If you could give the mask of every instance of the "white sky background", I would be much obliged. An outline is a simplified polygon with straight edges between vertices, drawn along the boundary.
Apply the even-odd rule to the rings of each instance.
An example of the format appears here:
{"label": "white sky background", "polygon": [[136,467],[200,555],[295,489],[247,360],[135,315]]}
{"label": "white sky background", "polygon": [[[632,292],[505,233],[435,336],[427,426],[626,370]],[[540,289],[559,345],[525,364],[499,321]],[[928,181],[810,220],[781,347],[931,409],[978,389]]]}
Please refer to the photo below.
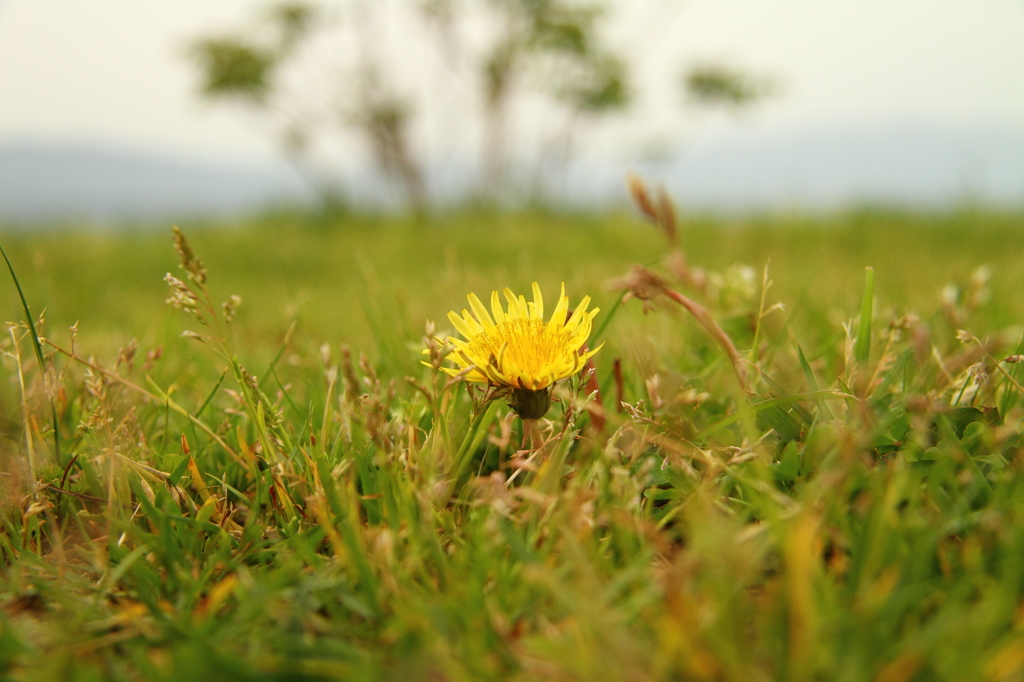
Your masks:
{"label": "white sky background", "polygon": [[[722,139],[752,131],[760,134],[897,124],[982,128],[995,127],[1024,131],[1024,0],[674,0],[609,0],[608,40],[630,56],[636,96],[630,117],[592,131],[584,145],[593,153],[626,160],[700,139]],[[266,3],[249,0],[0,0],[0,142],[88,143],[176,157],[232,163],[273,162],[279,155],[273,139],[258,117],[199,99],[197,69],[184,57],[188,42],[198,36],[226,34],[249,24]],[[680,71],[695,61],[720,61],[776,77],[781,94],[738,122],[692,113],[681,106]],[[472,96],[467,90],[419,121],[422,153],[457,154],[466,130],[453,112]],[[397,54],[420,63],[399,22],[381,28],[374,40],[399,47]],[[305,84],[326,104],[337,100],[333,67],[324,67]],[[421,67],[402,70],[408,87],[433,88],[441,67],[423,61]],[[520,124],[527,128],[543,111],[525,109]],[[414,0],[374,0],[398,6]]]}

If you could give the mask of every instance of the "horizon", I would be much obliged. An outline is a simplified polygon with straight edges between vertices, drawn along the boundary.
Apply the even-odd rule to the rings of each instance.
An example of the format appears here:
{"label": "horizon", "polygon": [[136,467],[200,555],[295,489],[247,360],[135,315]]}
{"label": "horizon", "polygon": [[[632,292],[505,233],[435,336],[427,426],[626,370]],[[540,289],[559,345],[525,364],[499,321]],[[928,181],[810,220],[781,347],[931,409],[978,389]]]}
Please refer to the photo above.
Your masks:
{"label": "horizon", "polygon": [[[607,163],[542,169],[537,175],[520,177],[521,192],[513,203],[541,203],[568,209],[617,207],[627,203],[622,179],[627,172],[637,172],[665,186],[690,211],[730,214],[788,211],[811,213],[841,211],[871,204],[911,210],[942,210],[967,203],[1011,210],[1024,205],[1024,134],[1005,129],[921,129],[908,125],[886,128],[821,130],[800,135],[756,136],[701,144],[676,157],[630,165]],[[256,214],[276,206],[313,207],[317,200],[285,163],[248,164],[196,161],[185,156],[155,155],[85,143],[5,143],[0,139],[0,222],[38,224],[56,220],[113,222],[191,218],[223,218]],[[441,211],[474,201],[473,168],[469,162],[461,167],[450,162],[428,165],[431,203]],[[338,186],[347,192],[337,196],[355,210],[402,210],[387,180],[368,172],[339,179]]]}
{"label": "horizon", "polygon": [[[577,122],[571,132],[559,132],[560,118],[542,127],[552,109],[526,96],[514,111],[517,178],[504,198],[538,195],[533,185],[548,182],[544,196],[557,202],[621,201],[621,176],[637,169],[666,184],[683,199],[725,208],[772,205],[833,206],[868,201],[938,205],[969,195],[999,204],[1018,203],[1024,196],[1024,141],[1024,90],[1012,86],[1024,81],[1024,3],[1009,0],[967,7],[908,0],[898,5],[800,2],[784,6],[741,0],[677,4],[649,0],[628,4],[609,1],[605,40],[626,54],[635,74],[634,101],[627,116]],[[168,6],[127,7],[117,0],[99,0],[85,8],[67,0],[45,3],[9,0],[0,4],[0,62],[12,67],[0,71],[0,148],[31,147],[135,157],[149,163],[189,166],[193,177],[173,180],[184,187],[221,172],[232,189],[193,208],[215,212],[240,208],[243,197],[274,191],[294,200],[310,194],[296,187],[269,121],[235,106],[222,106],[199,97],[199,72],[185,57],[189,40],[255,30],[260,1],[235,0],[212,7],[197,0]],[[403,1],[389,0],[389,16],[371,26],[380,46],[377,51],[400,93],[420,93],[413,149],[425,169],[434,201],[458,201],[471,193],[466,178],[478,173],[479,124],[451,114],[476,107],[471,69],[449,83],[438,75],[443,68]],[[732,65],[775,82],[778,94],[735,116],[684,105],[673,85],[683,67],[699,62]],[[346,192],[371,204],[397,201],[397,191],[382,180],[364,140],[342,129],[315,147],[318,177],[339,179]],[[19,196],[0,201],[0,211],[23,213],[18,202],[28,194],[45,195],[46,187],[26,190],[17,168],[0,171]],[[314,4],[333,14],[332,38],[344,37],[351,27],[339,18],[348,4],[327,1]],[[345,68],[345,55],[320,43],[312,46],[330,72]],[[90,177],[39,202],[42,208],[73,202],[77,189],[98,179]],[[303,89],[318,91],[324,77],[298,69]],[[172,192],[151,195],[157,204],[183,205]],[[461,38],[472,38],[483,29],[470,18]],[[412,58],[419,66],[405,74],[400,60]],[[801,155],[801,139],[818,148]],[[89,214],[89,200],[70,211]],[[889,153],[891,147],[907,146],[905,155]],[[114,197],[117,186],[97,190]]]}

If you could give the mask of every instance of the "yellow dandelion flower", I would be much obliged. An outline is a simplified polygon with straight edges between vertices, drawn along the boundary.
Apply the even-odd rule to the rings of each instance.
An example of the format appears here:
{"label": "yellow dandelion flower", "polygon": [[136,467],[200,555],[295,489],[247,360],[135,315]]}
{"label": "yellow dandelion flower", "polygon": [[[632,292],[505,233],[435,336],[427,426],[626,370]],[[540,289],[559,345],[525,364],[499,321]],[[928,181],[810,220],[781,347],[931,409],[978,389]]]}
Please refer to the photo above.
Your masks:
{"label": "yellow dandelion flower", "polygon": [[503,291],[507,304],[507,310],[503,310],[498,292],[492,292],[490,313],[474,293],[468,295],[470,310],[463,309],[461,315],[453,311],[447,315],[455,328],[464,338],[448,338],[454,350],[447,356],[458,366],[441,368],[452,376],[461,376],[468,381],[513,389],[512,407],[524,418],[535,419],[545,414],[550,404],[550,389],[554,383],[580,372],[589,360],[600,348],[588,351],[585,344],[592,330],[592,322],[599,310],[586,311],[591,297],[585,296],[570,316],[569,303],[563,283],[559,300],[549,320],[545,321],[543,296],[537,283],[533,283],[533,301],[528,303],[523,295],[516,296],[508,287]]}

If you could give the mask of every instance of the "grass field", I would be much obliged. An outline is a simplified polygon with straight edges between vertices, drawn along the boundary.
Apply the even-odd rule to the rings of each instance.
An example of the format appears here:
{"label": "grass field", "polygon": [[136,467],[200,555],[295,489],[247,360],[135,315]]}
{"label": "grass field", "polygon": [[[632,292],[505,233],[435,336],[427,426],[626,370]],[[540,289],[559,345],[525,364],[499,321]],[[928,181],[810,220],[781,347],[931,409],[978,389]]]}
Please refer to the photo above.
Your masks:
{"label": "grass field", "polygon": [[[826,217],[684,218],[676,253],[660,230],[635,214],[458,213],[426,219],[278,214],[236,223],[180,225],[209,275],[182,268],[167,230],[8,232],[0,237],[35,317],[45,308],[42,373],[28,328],[15,325],[0,347],[6,380],[0,387],[0,679],[123,680],[1015,680],[1024,680],[1024,390],[1015,356],[1024,353],[1024,214],[967,209],[938,215],[865,210]],[[535,280],[551,305],[562,281],[572,305],[588,294],[596,307],[594,375],[565,379],[531,439],[511,407],[421,364],[428,320],[443,338],[454,333],[446,313],[467,307],[466,295],[510,288],[529,297]],[[196,315],[169,306],[168,271],[200,295]],[[726,347],[679,299],[700,305],[739,349],[735,366]],[[626,282],[650,304],[608,287],[641,263],[663,279]],[[0,306],[6,321],[26,320],[12,280],[6,279]],[[220,304],[236,293],[243,301],[229,325]]]}

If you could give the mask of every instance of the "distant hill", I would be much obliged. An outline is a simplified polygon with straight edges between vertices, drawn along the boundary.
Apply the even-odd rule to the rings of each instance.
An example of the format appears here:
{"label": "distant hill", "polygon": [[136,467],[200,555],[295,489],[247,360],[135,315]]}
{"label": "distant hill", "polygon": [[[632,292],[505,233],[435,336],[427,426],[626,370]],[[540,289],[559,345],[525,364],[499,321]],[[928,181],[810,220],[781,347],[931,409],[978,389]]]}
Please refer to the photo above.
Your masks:
{"label": "distant hill", "polygon": [[50,220],[68,218],[102,220],[169,218],[179,215],[214,215],[254,209],[274,202],[301,195],[301,187],[287,172],[270,168],[252,170],[236,167],[187,162],[86,146],[49,147],[25,143],[0,146],[0,222]]}
{"label": "distant hill", "polygon": [[689,205],[719,210],[740,210],[784,207],[822,209],[877,203],[911,207],[938,208],[968,201],[1007,206],[1024,207],[1024,127],[971,130],[932,128],[908,125],[871,129],[796,131],[780,134],[746,131],[719,141],[698,141],[685,150],[654,160],[638,157],[633,164],[577,164],[570,170],[564,186],[574,201],[591,201],[594,196],[622,197],[624,167],[663,182],[676,199]]}
{"label": "distant hill", "polygon": [[722,145],[696,149],[667,168],[667,179],[683,197],[713,205],[781,205],[830,207],[862,203],[882,203],[917,206],[940,206],[966,201],[1024,206],[1024,129],[958,130],[907,126],[870,130],[796,132],[774,137],[743,137]]}
{"label": "distant hill", "polygon": [[[936,208],[966,201],[1024,207],[1024,128],[966,130],[909,126],[873,129],[802,131],[780,134],[746,131],[718,141],[703,142],[661,159],[614,162],[581,159],[547,185],[560,188],[547,199],[591,206],[623,202],[623,172],[634,169],[665,184],[678,200],[692,206],[721,210],[772,208],[835,208],[853,204],[874,203]],[[77,218],[100,220],[159,219],[250,211],[284,201],[309,201],[309,194],[288,169],[271,167],[252,169],[173,160],[86,146],[48,147],[23,143],[0,145],[0,223]],[[426,175],[440,201],[451,202],[470,195],[477,175],[470,167],[449,162],[432,164]],[[349,171],[347,192],[365,203],[384,203],[397,196],[372,173]]]}

